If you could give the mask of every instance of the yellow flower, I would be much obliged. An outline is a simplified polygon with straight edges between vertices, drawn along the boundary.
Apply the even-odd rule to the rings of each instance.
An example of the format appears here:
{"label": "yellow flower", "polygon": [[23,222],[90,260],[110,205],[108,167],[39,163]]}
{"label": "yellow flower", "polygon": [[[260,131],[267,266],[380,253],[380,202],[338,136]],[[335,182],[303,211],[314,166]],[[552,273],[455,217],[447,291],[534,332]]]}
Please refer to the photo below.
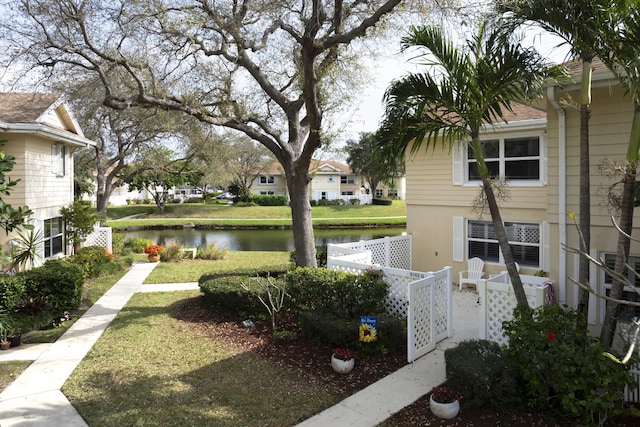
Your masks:
{"label": "yellow flower", "polygon": [[376,340],[377,338],[377,332],[376,328],[368,324],[361,324],[359,328],[359,340],[363,342],[371,342]]}

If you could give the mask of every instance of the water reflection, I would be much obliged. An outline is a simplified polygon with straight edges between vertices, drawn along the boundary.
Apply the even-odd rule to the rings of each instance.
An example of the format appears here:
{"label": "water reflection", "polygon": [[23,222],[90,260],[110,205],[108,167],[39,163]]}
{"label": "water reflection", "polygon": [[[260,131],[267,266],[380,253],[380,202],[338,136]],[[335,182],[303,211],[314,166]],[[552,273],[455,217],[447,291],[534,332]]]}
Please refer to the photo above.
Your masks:
{"label": "water reflection", "polygon": [[[163,230],[152,230],[130,231],[125,233],[125,239],[140,237],[148,239],[153,242],[164,246],[171,241],[179,241],[183,246],[198,247],[204,247],[211,243],[215,243],[219,247],[226,247],[231,250],[240,251],[289,251],[294,249],[293,234],[292,230],[207,230],[185,229],[167,229]],[[331,243],[345,243],[362,240],[367,240],[389,236],[396,236],[407,230],[403,228],[376,228],[372,229],[320,230],[315,230],[315,240],[316,246],[322,246]]]}

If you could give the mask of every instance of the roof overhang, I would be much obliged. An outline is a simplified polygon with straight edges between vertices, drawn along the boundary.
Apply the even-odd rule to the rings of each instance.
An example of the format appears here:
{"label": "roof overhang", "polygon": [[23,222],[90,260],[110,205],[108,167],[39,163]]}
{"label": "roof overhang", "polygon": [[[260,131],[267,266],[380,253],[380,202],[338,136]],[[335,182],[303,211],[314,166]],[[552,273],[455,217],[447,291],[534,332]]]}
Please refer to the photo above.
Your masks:
{"label": "roof overhang", "polygon": [[485,134],[486,133],[497,132],[516,131],[539,130],[545,130],[547,122],[546,118],[540,118],[542,119],[537,119],[514,121],[507,123],[490,124],[486,124],[482,126],[481,133]]}
{"label": "roof overhang", "polygon": [[91,146],[95,146],[97,143],[82,136],[40,124],[17,124],[0,122],[0,131],[3,132],[17,134],[25,134],[36,135],[48,139],[62,142],[75,147],[84,148]]}

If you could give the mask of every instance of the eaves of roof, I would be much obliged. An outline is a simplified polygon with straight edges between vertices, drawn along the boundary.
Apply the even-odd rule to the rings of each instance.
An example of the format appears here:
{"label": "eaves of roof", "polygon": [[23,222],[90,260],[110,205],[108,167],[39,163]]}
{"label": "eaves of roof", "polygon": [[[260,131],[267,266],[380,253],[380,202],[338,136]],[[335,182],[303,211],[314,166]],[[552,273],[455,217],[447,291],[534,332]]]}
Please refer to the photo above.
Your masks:
{"label": "eaves of roof", "polygon": [[58,129],[37,123],[10,123],[0,122],[0,131],[8,133],[37,135],[47,139],[50,139],[63,142],[76,147],[82,147],[95,146],[96,143],[82,136]]}

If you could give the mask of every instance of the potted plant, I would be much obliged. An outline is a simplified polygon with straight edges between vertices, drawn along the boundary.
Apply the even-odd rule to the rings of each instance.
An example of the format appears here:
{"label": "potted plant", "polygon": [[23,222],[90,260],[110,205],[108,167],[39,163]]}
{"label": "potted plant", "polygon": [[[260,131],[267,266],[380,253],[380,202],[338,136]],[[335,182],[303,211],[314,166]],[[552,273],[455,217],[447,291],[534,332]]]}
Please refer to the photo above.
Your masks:
{"label": "potted plant", "polygon": [[331,357],[331,364],[334,371],[340,373],[345,374],[350,372],[353,370],[355,363],[355,353],[351,350],[344,348],[336,348],[333,353]]}
{"label": "potted plant", "polygon": [[160,245],[154,244],[150,244],[152,245],[148,245],[144,250],[144,253],[148,255],[148,258],[150,262],[158,262],[160,258],[160,253],[164,251],[164,248]]}
{"label": "potted plant", "polygon": [[464,396],[454,388],[444,385],[433,387],[430,397],[430,409],[434,415],[442,419],[452,419],[459,413],[460,405],[460,401]]}

